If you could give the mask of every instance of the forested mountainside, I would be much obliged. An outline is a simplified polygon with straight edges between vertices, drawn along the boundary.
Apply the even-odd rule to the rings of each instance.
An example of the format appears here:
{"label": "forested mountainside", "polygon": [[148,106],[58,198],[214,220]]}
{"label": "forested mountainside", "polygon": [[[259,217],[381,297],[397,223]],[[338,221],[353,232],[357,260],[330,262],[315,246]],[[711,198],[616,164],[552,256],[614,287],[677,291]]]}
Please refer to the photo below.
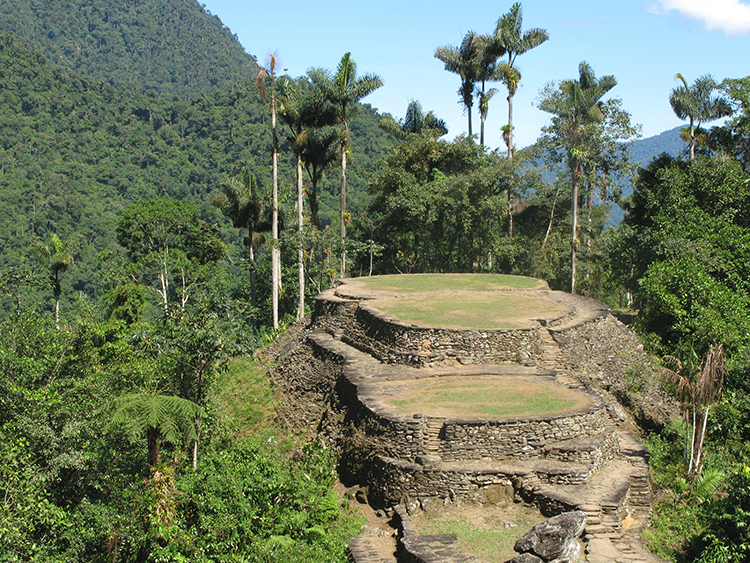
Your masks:
{"label": "forested mountainside", "polygon": [[171,98],[174,94],[186,98],[253,78],[257,70],[255,59],[246,53],[236,38],[217,16],[212,16],[196,0],[4,0],[0,5],[0,32],[13,34],[33,48],[43,51],[51,62],[78,70],[121,89],[132,89],[144,93],[155,92]]}
{"label": "forested mountainside", "polygon": [[[135,202],[154,197],[174,198],[197,204],[205,218],[231,229],[229,223],[211,204],[222,178],[233,176],[248,167],[256,177],[260,190],[269,188],[271,137],[267,106],[253,83],[239,83],[187,101],[121,91],[103,82],[48,62],[43,54],[28,49],[19,41],[8,35],[0,37],[0,196],[4,204],[0,210],[0,252],[1,265],[18,265],[26,259],[31,243],[54,231],[64,240],[75,238],[76,259],[68,274],[73,290],[92,292],[94,258],[98,251],[115,245],[115,225],[124,208]],[[365,104],[351,130],[355,145],[349,180],[353,192],[350,200],[353,210],[366,206],[365,174],[385,153],[388,135],[377,127],[378,113]],[[321,217],[325,225],[335,216],[336,173],[332,173],[321,194]],[[293,165],[284,159],[281,171],[284,193],[292,193]]]}
{"label": "forested mountainside", "polygon": [[646,167],[654,157],[664,153],[674,157],[678,156],[686,151],[687,145],[680,137],[681,127],[676,127],[654,136],[642,139],[633,144],[630,152],[632,160],[639,163],[641,167]]}

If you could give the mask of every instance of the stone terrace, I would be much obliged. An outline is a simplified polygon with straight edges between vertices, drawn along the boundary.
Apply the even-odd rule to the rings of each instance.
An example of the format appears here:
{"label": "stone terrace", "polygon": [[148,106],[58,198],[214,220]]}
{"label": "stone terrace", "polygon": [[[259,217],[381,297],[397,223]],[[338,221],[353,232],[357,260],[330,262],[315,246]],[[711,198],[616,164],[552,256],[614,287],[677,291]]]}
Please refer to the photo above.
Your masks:
{"label": "stone terrace", "polygon": [[[527,320],[523,329],[445,329],[404,324],[377,309],[377,302],[385,293],[363,289],[355,282],[320,294],[307,341],[315,356],[339,367],[332,404],[320,428],[337,442],[350,481],[368,486],[368,503],[375,508],[397,511],[402,522],[398,556],[383,558],[383,548],[375,549],[379,539],[365,532],[353,540],[349,548],[356,563],[392,561],[422,561],[432,563],[476,560],[457,551],[450,537],[418,536],[409,523],[409,512],[434,503],[494,503],[505,498],[534,503],[547,517],[568,510],[584,510],[588,516],[585,535],[588,562],[615,561],[622,563],[658,560],[642,548],[639,531],[647,523],[651,499],[646,450],[639,442],[622,410],[609,393],[591,385],[591,378],[576,373],[574,357],[582,347],[597,345],[591,334],[623,329],[604,305],[591,299],[550,291],[543,282],[531,290],[498,289],[521,297],[531,295],[549,301],[555,314]],[[548,416],[518,417],[459,417],[432,412],[399,413],[388,400],[387,389],[398,388],[398,384],[438,377],[476,379],[528,378],[548,386],[550,395],[563,386],[585,396],[585,409]],[[451,290],[449,299],[461,301],[462,292]],[[435,299],[449,297],[436,291]]]}

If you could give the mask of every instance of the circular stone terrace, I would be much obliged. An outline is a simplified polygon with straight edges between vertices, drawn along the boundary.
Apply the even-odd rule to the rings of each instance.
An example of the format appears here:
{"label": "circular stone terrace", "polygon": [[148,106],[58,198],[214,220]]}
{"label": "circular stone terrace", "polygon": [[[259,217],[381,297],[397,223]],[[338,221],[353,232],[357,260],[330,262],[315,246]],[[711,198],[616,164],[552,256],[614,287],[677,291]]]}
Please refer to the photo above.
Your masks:
{"label": "circular stone terrace", "polygon": [[[602,396],[582,384],[567,358],[572,342],[610,323],[608,307],[595,300],[550,290],[545,281],[525,277],[488,274],[415,274],[346,279],[337,287],[319,295],[309,340],[337,358],[347,384],[338,388],[340,403],[362,427],[358,440],[341,442],[344,449],[352,447],[352,460],[368,459],[360,468],[354,463],[355,478],[368,484],[370,497],[380,506],[395,506],[406,498],[410,505],[398,513],[403,520],[414,507],[448,506],[465,521],[466,517],[453,498],[481,505],[492,504],[505,493],[536,503],[545,514],[577,509],[588,513],[585,534],[587,562],[614,560],[630,563],[654,560],[636,536],[624,534],[619,511],[624,508],[646,521],[651,498],[645,449],[633,436],[614,425]],[[356,563],[389,561],[395,546],[390,542],[383,551],[389,557],[372,556],[383,537],[363,532],[349,544]],[[452,560],[476,560],[434,539],[444,536],[422,536],[408,520],[401,533],[423,553],[457,554]]]}
{"label": "circular stone terrace", "polygon": [[[492,274],[414,274],[345,279],[333,292],[334,298],[357,303],[367,316],[365,329],[344,331],[341,339],[361,350],[374,321],[384,324],[370,336],[379,343],[390,340],[393,348],[411,348],[408,357],[431,358],[421,362],[403,361],[413,367],[393,365],[403,362],[391,359],[379,370],[369,370],[368,380],[359,382],[379,404],[381,409],[397,416],[423,415],[432,417],[474,419],[520,419],[557,417],[590,409],[594,402],[590,394],[571,387],[580,387],[577,381],[571,386],[561,385],[551,365],[543,363],[545,339],[551,340],[545,327],[558,326],[590,317],[591,300],[549,290],[547,282],[529,277]],[[536,351],[536,361],[519,362],[515,348],[519,342]],[[477,347],[473,357],[462,356],[468,343]],[[505,356],[496,352],[505,342],[509,348]],[[600,312],[601,304],[592,308]],[[508,339],[515,334],[522,336]]]}
{"label": "circular stone terrace", "polygon": [[530,328],[558,320],[574,313],[574,306],[553,295],[544,281],[528,277],[492,274],[416,274],[412,275],[394,275],[347,279],[336,290],[336,294],[343,298],[367,301],[367,306],[401,324],[421,327],[463,330],[476,329],[509,329]]}

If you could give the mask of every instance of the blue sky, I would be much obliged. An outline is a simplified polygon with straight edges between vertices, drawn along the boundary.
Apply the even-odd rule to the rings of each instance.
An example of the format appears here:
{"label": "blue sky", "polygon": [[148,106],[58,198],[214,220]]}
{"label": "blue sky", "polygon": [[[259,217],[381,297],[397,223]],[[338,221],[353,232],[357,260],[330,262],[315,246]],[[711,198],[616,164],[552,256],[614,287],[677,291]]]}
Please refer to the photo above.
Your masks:
{"label": "blue sky", "polygon": [[[524,29],[535,27],[547,29],[550,40],[516,60],[523,77],[514,103],[515,141],[520,147],[533,143],[550,117],[534,107],[541,88],[548,82],[577,77],[579,63],[585,59],[599,76],[613,74],[619,83],[610,95],[620,98],[635,122],[642,125],[644,138],[680,125],[668,102],[670,90],[678,85],[673,75],[679,71],[690,83],[707,72],[718,80],[750,76],[750,3],[733,0],[528,0],[523,2]],[[264,63],[268,53],[276,51],[282,68],[293,76],[303,75],[311,67],[334,69],[344,53],[350,51],[360,73],[377,73],[385,85],[364,100],[380,110],[401,119],[410,100],[419,100],[426,110],[432,110],[449,125],[448,139],[467,131],[467,119],[458,100],[459,77],[444,70],[442,63],[433,57],[437,46],[459,44],[465,32],[490,33],[499,17],[510,9],[513,1],[459,0],[357,2],[338,0],[251,2],[239,0],[204,0],[206,8],[235,33],[246,51]],[[487,123],[486,144],[503,148],[499,129],[507,122],[507,105],[502,84],[495,85],[500,91],[492,100]],[[475,134],[478,130],[478,116],[474,115]]]}

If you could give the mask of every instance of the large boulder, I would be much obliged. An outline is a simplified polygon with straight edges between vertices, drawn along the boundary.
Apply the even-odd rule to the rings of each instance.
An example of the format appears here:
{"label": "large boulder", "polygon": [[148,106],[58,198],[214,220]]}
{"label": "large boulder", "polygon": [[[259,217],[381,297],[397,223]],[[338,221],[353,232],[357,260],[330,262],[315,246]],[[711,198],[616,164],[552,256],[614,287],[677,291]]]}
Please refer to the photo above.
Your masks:
{"label": "large boulder", "polygon": [[579,511],[561,513],[538,524],[516,542],[514,549],[520,555],[510,561],[514,563],[531,563],[535,556],[544,562],[564,563],[577,561],[580,557],[580,545],[578,539],[583,532],[587,516],[585,512]]}

